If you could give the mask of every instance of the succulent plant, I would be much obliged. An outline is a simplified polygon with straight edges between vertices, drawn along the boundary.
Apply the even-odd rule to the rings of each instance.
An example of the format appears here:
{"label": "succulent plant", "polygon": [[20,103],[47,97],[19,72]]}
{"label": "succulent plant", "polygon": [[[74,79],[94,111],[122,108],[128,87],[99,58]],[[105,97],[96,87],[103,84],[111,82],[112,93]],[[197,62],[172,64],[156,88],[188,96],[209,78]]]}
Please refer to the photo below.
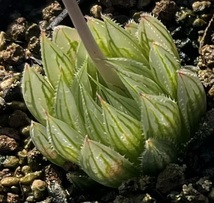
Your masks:
{"label": "succulent plant", "polygon": [[[142,14],[138,23],[130,21],[124,28],[106,16],[102,16],[102,20],[87,17],[87,27],[91,30],[86,32],[83,27],[74,24],[77,29],[64,26],[58,26],[54,28],[52,40],[48,39],[43,32],[41,38],[41,51],[43,63],[44,73],[38,72],[36,68],[26,65],[23,75],[22,88],[25,102],[28,108],[37,121],[32,121],[30,133],[33,142],[40,152],[55,164],[65,168],[69,162],[77,164],[92,179],[106,186],[117,187],[125,180],[145,173],[154,174],[164,168],[168,163],[176,161],[177,154],[183,143],[189,140],[206,108],[206,99],[203,87],[195,73],[180,64],[178,52],[171,36],[163,24],[154,17],[148,14]],[[92,34],[95,44],[91,40],[87,33]]]}

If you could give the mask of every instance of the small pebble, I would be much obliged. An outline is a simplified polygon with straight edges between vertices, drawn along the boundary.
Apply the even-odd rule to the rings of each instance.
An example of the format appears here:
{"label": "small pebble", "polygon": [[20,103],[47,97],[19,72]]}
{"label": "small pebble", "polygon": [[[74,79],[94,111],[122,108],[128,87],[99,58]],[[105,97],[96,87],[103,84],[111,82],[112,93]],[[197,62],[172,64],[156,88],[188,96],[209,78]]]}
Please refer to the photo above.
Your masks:
{"label": "small pebble", "polygon": [[9,78],[5,80],[0,83],[0,89],[2,89],[3,90],[11,87],[15,80],[12,76],[11,78]]}
{"label": "small pebble", "polygon": [[20,182],[23,184],[27,184],[26,185],[30,184],[37,178],[41,175],[41,172],[40,171],[36,171],[36,172],[29,173],[24,176],[25,177],[20,178]]}
{"label": "small pebble", "polygon": [[192,4],[192,8],[194,12],[200,12],[204,11],[209,8],[210,8],[211,4],[211,2],[209,1],[197,1]]}
{"label": "small pebble", "polygon": [[204,46],[201,48],[201,54],[202,62],[207,66],[211,68],[214,66],[214,45],[208,45],[208,44]]}
{"label": "small pebble", "polygon": [[0,135],[0,153],[6,153],[11,152],[17,150],[18,146],[18,144],[15,139],[9,137],[5,135]]}
{"label": "small pebble", "polygon": [[101,18],[102,8],[101,6],[97,5],[93,5],[90,10],[91,15],[96,18]]}
{"label": "small pebble", "polygon": [[9,177],[6,177],[2,178],[1,182],[0,182],[3,186],[10,187],[16,185],[18,185],[20,180],[19,178],[15,177],[11,177],[13,176]]}
{"label": "small pebble", "polygon": [[22,167],[21,171],[26,175],[29,173],[33,172],[32,171],[30,167],[31,166],[26,165]]}
{"label": "small pebble", "polygon": [[2,164],[5,168],[14,168],[18,166],[19,164],[19,159],[15,156],[7,156],[7,157]]}
{"label": "small pebble", "polygon": [[7,63],[11,65],[17,65],[22,63],[25,59],[25,51],[23,47],[15,43],[10,44],[12,45],[6,46],[8,47],[4,50],[0,51],[0,61]]}
{"label": "small pebble", "polygon": [[20,198],[18,194],[11,193],[7,193],[7,203],[20,203]]}
{"label": "small pebble", "polygon": [[4,47],[6,43],[5,33],[1,31],[0,34],[0,49],[1,51]]}
{"label": "small pebble", "polygon": [[15,20],[15,21],[10,24],[7,30],[7,35],[14,40],[20,40],[20,41],[24,40],[25,32],[28,25],[28,23],[24,17],[20,17]]}
{"label": "small pebble", "polygon": [[35,179],[37,180],[34,180],[31,186],[32,192],[33,190],[33,194],[36,200],[37,199],[42,199],[40,198],[44,197],[46,189],[47,189],[47,185],[46,182],[43,181],[39,179]]}

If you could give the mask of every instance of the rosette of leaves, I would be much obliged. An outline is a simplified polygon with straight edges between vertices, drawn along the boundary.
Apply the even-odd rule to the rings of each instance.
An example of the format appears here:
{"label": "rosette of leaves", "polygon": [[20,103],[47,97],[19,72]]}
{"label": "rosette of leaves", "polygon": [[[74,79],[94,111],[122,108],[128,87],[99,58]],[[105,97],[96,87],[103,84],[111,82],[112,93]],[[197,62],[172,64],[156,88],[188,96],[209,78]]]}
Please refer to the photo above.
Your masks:
{"label": "rosette of leaves", "polygon": [[86,49],[76,29],[64,26],[55,26],[52,39],[48,39],[45,34],[41,34],[41,51],[43,63],[44,74],[39,73],[34,67],[26,66],[23,75],[22,88],[25,102],[28,108],[37,121],[32,122],[30,132],[32,140],[35,145],[42,154],[55,164],[64,167],[70,162],[77,164],[92,179],[106,186],[117,187],[125,180],[146,173],[153,174],[164,168],[168,163],[176,161],[177,153],[183,143],[189,139],[206,109],[206,99],[203,87],[195,73],[181,66],[178,53],[172,38],[163,24],[154,17],[148,14],[141,14],[138,24],[131,21],[123,28],[115,22],[107,17],[103,16],[101,21],[87,16],[87,24],[103,56],[91,58],[90,47]]}

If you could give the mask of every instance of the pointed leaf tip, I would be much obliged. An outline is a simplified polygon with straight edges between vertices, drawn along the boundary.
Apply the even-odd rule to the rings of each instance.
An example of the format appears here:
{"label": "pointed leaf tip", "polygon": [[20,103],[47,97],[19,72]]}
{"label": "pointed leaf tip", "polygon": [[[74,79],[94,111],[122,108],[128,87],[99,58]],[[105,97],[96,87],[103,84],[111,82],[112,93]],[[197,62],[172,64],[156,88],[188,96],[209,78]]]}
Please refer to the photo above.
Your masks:
{"label": "pointed leaf tip", "polygon": [[64,158],[60,156],[52,146],[50,143],[50,141],[46,132],[46,128],[42,125],[39,123],[32,121],[31,123],[30,130],[30,134],[32,141],[35,146],[41,153],[44,156],[50,161],[55,164],[66,169],[67,169],[68,163]]}
{"label": "pointed leaf tip", "polygon": [[102,144],[95,141],[91,140],[87,137],[86,136],[81,152],[80,161],[79,163],[81,167],[91,178],[100,183],[106,186],[111,187],[118,187],[123,181],[128,179],[136,175],[137,175],[138,171],[130,162],[118,153],[110,148]]}

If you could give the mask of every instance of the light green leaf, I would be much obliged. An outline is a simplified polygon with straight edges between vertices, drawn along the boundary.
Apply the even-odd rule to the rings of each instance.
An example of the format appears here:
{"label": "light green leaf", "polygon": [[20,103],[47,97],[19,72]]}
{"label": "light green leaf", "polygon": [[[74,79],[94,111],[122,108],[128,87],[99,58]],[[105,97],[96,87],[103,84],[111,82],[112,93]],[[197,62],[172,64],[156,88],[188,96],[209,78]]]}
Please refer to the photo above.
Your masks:
{"label": "light green leaf", "polygon": [[118,72],[121,79],[124,84],[130,93],[137,103],[139,103],[139,95],[142,93],[148,94],[157,95],[161,94],[162,92],[161,88],[152,80],[149,78],[142,75],[141,75],[126,71],[121,71],[119,72]]}
{"label": "light green leaf", "polygon": [[125,30],[126,30],[135,37],[137,37],[138,25],[139,24],[134,21],[135,20],[131,20],[124,26]]}
{"label": "light green leaf", "polygon": [[68,86],[63,79],[63,77],[61,77],[57,86],[56,92],[55,94],[54,107],[55,113],[57,118],[65,122],[81,134],[85,135],[86,133],[85,125],[84,122],[83,117],[80,113],[78,105],[80,104],[77,104],[70,87],[68,87]]}
{"label": "light green leaf", "polygon": [[85,135],[80,134],[74,129],[64,122],[49,115],[47,115],[47,132],[53,147],[63,158],[74,163],[78,164],[78,161],[80,153],[80,146],[82,145],[84,138]]}
{"label": "light green leaf", "polygon": [[71,82],[73,80],[75,69],[74,61],[72,62],[68,55],[63,52],[56,44],[49,40],[47,38],[44,34],[42,34],[41,41],[41,52],[43,63],[43,65],[45,73],[53,87],[55,87],[59,78],[61,70],[63,70],[64,73],[65,71],[65,79],[67,82]]}
{"label": "light green leaf", "polygon": [[66,169],[67,161],[56,152],[50,143],[48,139],[48,135],[47,135],[45,126],[44,126],[39,123],[31,121],[30,131],[30,135],[33,143],[36,147],[42,154],[44,156],[50,161],[55,164]]}
{"label": "light green leaf", "polygon": [[89,80],[88,73],[88,60],[85,60],[81,67],[78,70],[75,74],[75,75],[73,83],[71,83],[71,88],[73,93],[75,94],[75,90],[76,92],[78,88],[76,87],[79,87],[79,84],[83,85],[87,92],[91,95],[92,95],[92,88]]}
{"label": "light green leaf", "polygon": [[82,42],[81,40],[77,48],[76,57],[75,65],[77,69],[82,66],[89,57],[89,56]]}
{"label": "light green leaf", "polygon": [[87,66],[88,68],[87,59],[75,74],[75,77],[71,85],[71,91],[73,95],[76,102],[78,108],[79,108],[80,113],[84,118],[84,110],[85,108],[82,103],[82,97],[80,89],[80,83],[82,87],[83,85],[85,89],[88,93],[88,94],[92,96],[93,95],[92,88],[88,77]]}
{"label": "light green leaf", "polygon": [[89,176],[90,177],[96,181],[104,185],[109,187],[113,187],[117,188],[122,182],[134,176],[138,176],[138,170],[126,159],[118,153],[110,148],[98,142],[90,140],[87,136],[81,151],[80,161],[79,163],[81,167]]}
{"label": "light green leaf", "polygon": [[181,121],[178,106],[176,102],[162,95],[157,95],[159,96],[153,95],[141,94],[140,99],[141,97],[141,116],[142,114],[141,122],[142,126],[146,139],[153,138],[157,138],[165,140],[171,140],[178,141],[182,138],[180,138],[181,134]]}
{"label": "light green leaf", "polygon": [[136,162],[140,161],[138,159],[140,154],[143,150],[144,146],[144,138],[142,130],[140,121],[139,121],[128,115],[120,111],[119,111],[112,106],[107,103],[101,98],[100,99],[103,111],[104,121],[105,125],[106,137],[108,138],[110,145],[116,151],[123,155],[127,158],[132,162]]}
{"label": "light green leaf", "polygon": [[177,49],[169,32],[163,24],[156,18],[147,13],[143,13],[141,16],[140,21],[138,28],[138,38],[140,43],[142,47],[142,49],[144,49],[146,53],[149,53],[150,48],[153,43],[155,42],[159,43],[172,53],[177,60],[179,60],[179,56],[177,50]]}
{"label": "light green leaf", "polygon": [[48,112],[49,114],[53,114],[53,105],[54,91],[52,87],[48,81],[40,74],[35,71],[34,68],[29,67],[29,65],[26,65],[23,73],[22,84],[22,90],[24,99],[27,106],[29,110],[32,114],[41,124],[45,125],[46,121],[45,120],[45,112]]}
{"label": "light green leaf", "polygon": [[84,88],[83,86],[81,89],[81,91],[83,104],[84,110],[85,125],[89,135],[91,139],[101,142],[108,145],[109,143],[107,137],[106,139],[105,131],[105,127],[103,121],[102,111],[101,108],[88,93]]}
{"label": "light green leaf", "polygon": [[77,48],[80,42],[80,38],[76,29],[61,25],[54,27],[53,33],[53,37],[52,41],[59,47],[60,47],[65,54],[73,61],[76,61],[76,56]]}
{"label": "light green leaf", "polygon": [[137,119],[138,121],[140,118],[140,113],[139,108],[137,104],[134,99],[127,97],[129,96],[123,96],[105,87],[97,81],[90,77],[92,80],[97,86],[97,93],[107,100],[109,104],[110,104],[120,111],[121,111]]}
{"label": "light green leaf", "polygon": [[143,55],[141,47],[140,47],[138,42],[137,37],[134,37],[128,32],[119,25],[112,20],[107,17],[104,16],[102,17],[105,23],[107,40],[108,44],[108,47],[112,57],[122,57],[136,60],[141,62],[145,64],[148,64],[148,58],[147,58]]}
{"label": "light green leaf", "polygon": [[171,97],[171,98],[176,99],[177,83],[177,76],[176,71],[181,68],[179,63],[173,55],[159,44],[155,43],[153,43],[150,52],[149,57],[149,61],[152,71],[154,80],[155,80],[158,85],[162,88],[163,92]]}
{"label": "light green leaf", "polygon": [[111,53],[109,49],[108,48],[108,41],[106,35],[106,30],[105,23],[102,21],[98,19],[90,17],[86,17],[87,21],[87,25],[88,25],[91,32],[95,40],[99,47],[102,51],[105,56],[111,56]]}
{"label": "light green leaf", "polygon": [[206,97],[204,89],[200,81],[195,73],[186,69],[181,69],[177,71],[178,79],[178,88],[177,93],[178,103],[184,122],[185,127],[186,125],[187,132],[192,133],[195,129],[197,124],[206,111]]}
{"label": "light green leaf", "polygon": [[139,107],[136,102],[136,101],[132,99],[121,95],[104,87],[102,87],[101,91],[102,91],[101,95],[105,95],[104,96],[112,106],[114,106],[117,110],[122,111],[122,112],[131,116],[138,120],[140,119],[140,114]]}
{"label": "light green leaf", "polygon": [[142,75],[149,77],[153,76],[151,70],[149,66],[141,62],[127,58],[107,58],[106,61],[113,66],[113,68],[117,70],[118,71],[127,71]]}

